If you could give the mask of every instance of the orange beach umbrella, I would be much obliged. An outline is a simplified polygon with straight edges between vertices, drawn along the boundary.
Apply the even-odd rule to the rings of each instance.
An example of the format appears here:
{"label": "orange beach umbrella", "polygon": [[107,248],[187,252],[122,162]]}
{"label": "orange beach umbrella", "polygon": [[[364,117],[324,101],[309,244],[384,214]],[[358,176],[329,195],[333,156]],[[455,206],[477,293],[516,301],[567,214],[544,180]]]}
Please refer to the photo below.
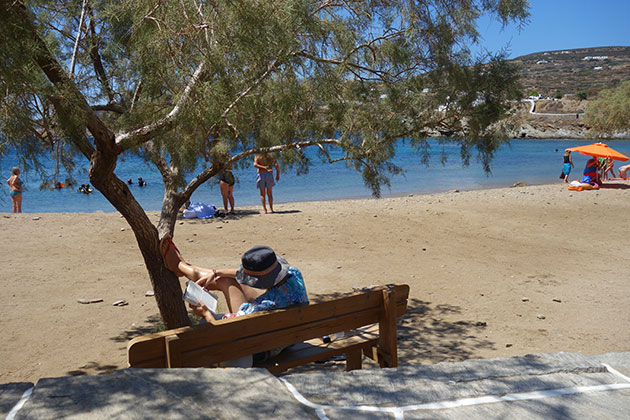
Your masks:
{"label": "orange beach umbrella", "polygon": [[602,143],[593,143],[593,144],[568,148],[567,150],[574,152],[579,152],[580,154],[587,155],[604,158],[610,158],[621,161],[626,161],[630,159],[630,158]]}

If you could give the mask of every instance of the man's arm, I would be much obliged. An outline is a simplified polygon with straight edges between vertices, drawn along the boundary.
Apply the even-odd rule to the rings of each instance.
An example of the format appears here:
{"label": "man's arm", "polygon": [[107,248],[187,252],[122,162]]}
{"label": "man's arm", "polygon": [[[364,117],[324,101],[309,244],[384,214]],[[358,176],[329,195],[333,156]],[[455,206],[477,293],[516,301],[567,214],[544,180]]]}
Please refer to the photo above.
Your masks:
{"label": "man's arm", "polygon": [[275,167],[276,171],[276,181],[279,181],[280,176],[279,167],[278,163],[277,162],[273,157],[273,163]]}

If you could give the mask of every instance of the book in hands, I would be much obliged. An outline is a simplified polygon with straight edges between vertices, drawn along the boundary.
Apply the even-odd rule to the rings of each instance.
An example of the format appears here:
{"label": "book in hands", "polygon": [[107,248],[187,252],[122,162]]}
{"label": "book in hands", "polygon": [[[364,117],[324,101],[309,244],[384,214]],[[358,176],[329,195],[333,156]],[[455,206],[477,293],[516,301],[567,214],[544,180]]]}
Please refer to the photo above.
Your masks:
{"label": "book in hands", "polygon": [[186,290],[182,298],[193,305],[198,306],[200,301],[213,313],[215,313],[217,306],[218,301],[216,296],[209,292],[204,289],[192,281],[188,281],[187,284]]}

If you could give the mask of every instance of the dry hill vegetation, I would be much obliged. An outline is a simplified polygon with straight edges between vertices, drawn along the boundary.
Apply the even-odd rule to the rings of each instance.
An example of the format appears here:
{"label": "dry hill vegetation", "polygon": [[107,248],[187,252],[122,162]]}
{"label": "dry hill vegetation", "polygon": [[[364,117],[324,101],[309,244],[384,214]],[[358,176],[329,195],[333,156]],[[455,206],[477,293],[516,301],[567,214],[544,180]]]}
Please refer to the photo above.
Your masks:
{"label": "dry hill vegetation", "polygon": [[[530,103],[522,102],[513,108],[511,116],[505,121],[509,129],[509,135],[514,138],[589,138],[588,128],[584,117],[589,101],[596,99],[598,92],[604,89],[617,87],[623,80],[630,80],[630,47],[616,46],[540,52],[519,57],[511,61],[520,67],[521,82],[524,97],[540,94],[544,99],[536,101],[534,112],[545,114],[567,114],[562,116],[540,115],[530,114]],[[614,137],[625,137],[624,132]]]}
{"label": "dry hill vegetation", "polygon": [[630,79],[630,46],[602,47],[555,51],[540,52],[518,57],[512,61],[521,67],[521,82],[527,95],[534,90],[544,96],[553,97],[558,94],[565,95],[569,94],[576,95],[584,92],[589,99],[596,95],[599,90],[617,86],[621,81]]}

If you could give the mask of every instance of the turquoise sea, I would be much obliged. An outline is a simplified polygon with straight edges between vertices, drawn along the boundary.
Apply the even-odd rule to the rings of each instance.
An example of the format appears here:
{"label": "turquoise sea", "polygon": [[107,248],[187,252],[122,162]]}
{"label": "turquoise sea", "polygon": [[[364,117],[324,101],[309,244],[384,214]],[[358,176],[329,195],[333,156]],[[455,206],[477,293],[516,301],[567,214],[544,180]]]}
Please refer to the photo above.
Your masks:
{"label": "turquoise sea", "polygon": [[[560,182],[559,175],[562,169],[562,157],[564,148],[593,143],[592,141],[572,140],[512,140],[509,145],[503,145],[493,160],[490,174],[485,173],[482,166],[473,155],[468,167],[462,166],[458,147],[454,145],[441,145],[431,140],[432,156],[428,167],[424,166],[418,157],[408,145],[399,144],[394,163],[403,168],[407,173],[391,178],[391,188],[383,186],[382,197],[443,192],[456,189],[460,191],[511,186],[515,183],[540,184]],[[280,180],[274,188],[275,203],[364,198],[371,198],[371,192],[363,184],[361,175],[346,167],[344,163],[321,164],[315,158],[308,174],[298,176],[290,169],[281,173]],[[58,190],[40,190],[41,180],[35,172],[21,174],[24,183],[23,212],[92,212],[97,211],[114,212],[113,206],[96,190],[88,195],[69,188]],[[116,174],[123,180],[132,179],[135,183],[129,187],[146,211],[160,211],[163,194],[163,185],[158,171],[137,158],[127,158],[118,164]],[[235,171],[237,182],[234,192],[236,207],[260,205],[259,193],[255,186],[255,169],[251,165],[248,169]],[[191,201],[210,204],[222,209],[222,201],[218,185],[212,180],[195,191]],[[573,153],[575,167],[569,179],[579,179],[588,157]],[[606,142],[610,147],[630,156],[630,140],[616,140]],[[10,155],[0,161],[0,172],[8,179],[11,167],[16,165],[15,157]],[[7,185],[0,194],[0,212],[11,212],[11,206]],[[89,182],[86,172],[74,176],[79,185]],[[140,188],[137,184],[137,177],[142,177],[148,185]],[[439,159],[443,151],[448,158],[443,166]],[[616,162],[615,167],[619,167],[621,162]],[[82,169],[87,170],[87,162]]]}

